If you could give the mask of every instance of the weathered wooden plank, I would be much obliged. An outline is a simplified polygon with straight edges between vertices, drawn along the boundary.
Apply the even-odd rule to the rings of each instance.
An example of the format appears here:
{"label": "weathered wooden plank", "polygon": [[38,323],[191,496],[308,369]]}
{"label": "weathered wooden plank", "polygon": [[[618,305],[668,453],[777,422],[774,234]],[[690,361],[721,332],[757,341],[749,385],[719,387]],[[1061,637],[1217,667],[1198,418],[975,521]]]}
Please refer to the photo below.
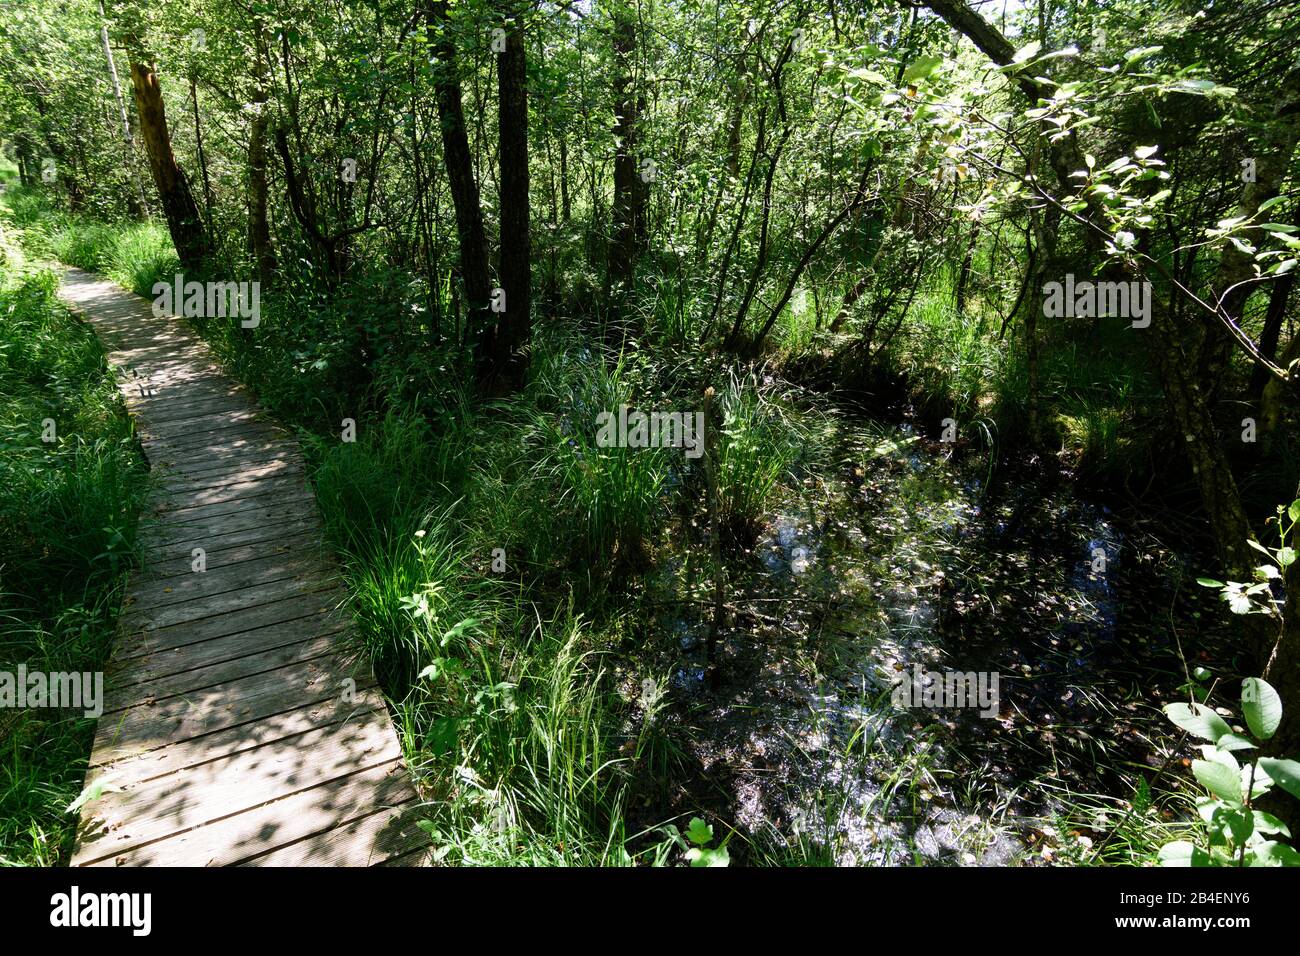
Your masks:
{"label": "weathered wooden plank", "polygon": [[345,594],[338,586],[297,596],[287,597],[177,626],[150,630],[133,630],[124,628],[114,655],[126,658],[182,646],[293,620],[334,608],[342,604]]}
{"label": "weathered wooden plank", "polygon": [[177,495],[156,496],[150,511],[150,518],[176,523],[201,520],[253,510],[287,500],[312,498],[312,491],[299,479],[245,486],[243,494],[217,491],[209,496],[202,497],[216,500],[196,500],[195,496]]}
{"label": "weathered wooden plank", "polygon": [[[327,561],[329,557],[315,529],[288,534],[276,533],[259,542],[216,549],[205,549],[208,574],[245,563],[265,560],[285,554],[314,554]],[[148,565],[139,571],[134,580],[141,583],[158,581],[195,574],[192,568],[193,559],[188,551],[173,557],[167,558],[163,552],[157,552]]]}
{"label": "weathered wooden plank", "polygon": [[[414,852],[430,843],[429,835],[418,826],[418,821],[425,818],[418,802],[410,794],[409,788],[401,788],[397,791],[409,796],[406,802],[348,821],[267,853],[242,861],[243,866],[371,866]],[[401,764],[394,763],[390,772],[402,772]]]}
{"label": "weathered wooden plank", "polygon": [[256,561],[211,568],[204,572],[193,572],[186,578],[177,577],[150,582],[136,581],[130,590],[131,608],[136,612],[167,606],[171,606],[232,591],[242,591],[254,586],[268,584],[288,578],[328,580],[333,568],[317,552],[297,553],[285,552]]}
{"label": "weathered wooden plank", "polygon": [[271,493],[295,493],[304,495],[313,493],[300,472],[286,475],[274,475],[251,480],[234,481],[209,487],[157,487],[156,503],[152,505],[155,512],[166,511],[173,514],[189,513],[194,509],[221,503],[252,498]]}
{"label": "weathered wooden plank", "polygon": [[87,806],[87,831],[74,857],[74,865],[92,862],[259,806],[277,797],[288,795],[401,758],[389,723],[372,712],[366,721],[346,721],[307,732],[287,745],[278,742],[192,767],[105,795]]}
{"label": "weathered wooden plank", "polygon": [[337,611],[323,611],[299,618],[178,647],[167,648],[129,658],[115,658],[107,669],[106,678],[118,687],[144,683],[174,674],[205,667],[261,651],[270,651],[286,645],[296,645],[316,636],[341,635],[347,627],[347,616]]}
{"label": "weathered wooden plank", "polygon": [[262,464],[243,463],[242,468],[232,464],[226,468],[215,472],[190,474],[159,470],[156,479],[158,489],[165,493],[189,493],[198,494],[210,489],[217,489],[280,477],[285,477],[306,474],[303,462],[287,457],[279,457]]}
{"label": "weathered wooden plank", "polygon": [[189,520],[170,521],[166,519],[150,522],[138,532],[138,536],[141,546],[150,549],[183,545],[206,548],[204,540],[252,529],[275,522],[282,523],[296,519],[313,518],[317,513],[314,499],[298,496],[283,502],[271,496],[269,504],[235,514]]}
{"label": "weathered wooden plank", "polygon": [[345,698],[352,689],[373,686],[373,679],[339,655],[298,662],[278,669],[244,677],[157,702],[147,700],[103,719],[112,734],[98,736],[89,765],[97,768],[126,757],[143,754],[175,742],[250,723],[308,703],[334,702],[339,708],[352,706]]}
{"label": "weathered wooden plank", "polygon": [[[255,676],[274,670],[326,656],[338,649],[335,634],[327,633],[296,642],[239,656],[161,676],[154,675],[151,670],[143,670],[144,681],[130,682],[118,679],[120,672],[109,676],[103,702],[104,714],[112,714],[140,704],[150,707],[174,697],[190,694],[220,684],[229,684],[242,678]],[[150,668],[152,657],[140,660],[141,669]]]}
{"label": "weathered wooden plank", "polygon": [[338,584],[321,574],[300,578],[294,577],[183,601],[161,607],[150,607],[138,610],[129,606],[122,616],[122,626],[133,631],[149,631],[236,612],[291,597],[328,589],[337,590]]}
{"label": "weathered wooden plank", "polygon": [[[373,857],[385,858],[390,844],[406,847],[419,838],[422,831],[404,835],[408,843],[397,843],[392,832],[378,832],[373,823],[362,832],[356,827],[363,819],[392,811],[375,809],[390,803],[409,808],[414,801],[400,761],[391,761],[178,834],[96,861],[97,866],[187,865],[220,866],[236,864],[255,865],[364,865]],[[336,828],[349,833],[345,845],[342,838],[322,843],[318,839]],[[268,845],[280,848],[267,851]]]}
{"label": "weathered wooden plank", "polygon": [[[314,703],[276,714],[255,722],[216,732],[203,737],[173,742],[152,751],[123,759],[93,771],[93,780],[111,774],[110,780],[115,787],[138,784],[219,759],[230,758],[277,742],[284,747],[297,747],[299,737],[309,731],[348,721],[388,719],[378,687],[358,688],[353,708],[346,709],[335,706],[334,702]],[[373,712],[377,717],[364,716]]]}

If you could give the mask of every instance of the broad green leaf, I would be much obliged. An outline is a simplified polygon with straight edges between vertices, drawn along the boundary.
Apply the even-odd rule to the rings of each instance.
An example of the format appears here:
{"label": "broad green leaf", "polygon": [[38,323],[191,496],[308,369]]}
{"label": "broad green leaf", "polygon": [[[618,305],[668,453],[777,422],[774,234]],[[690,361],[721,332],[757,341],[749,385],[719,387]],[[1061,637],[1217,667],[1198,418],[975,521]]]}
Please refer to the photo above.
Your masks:
{"label": "broad green leaf", "polygon": [[1254,827],[1255,831],[1262,834],[1273,833],[1279,833],[1284,836],[1290,836],[1289,828],[1279,819],[1268,813],[1256,810],[1254,814]]}
{"label": "broad green leaf", "polygon": [[1276,731],[1282,716],[1282,702],[1274,688],[1264,680],[1254,677],[1243,680],[1241,700],[1243,715],[1251,732],[1258,740],[1269,740]]}
{"label": "broad green leaf", "polygon": [[701,818],[693,817],[685,834],[689,840],[699,846],[704,846],[713,840],[713,828]]}
{"label": "broad green leaf", "polygon": [[1280,866],[1293,867],[1300,866],[1300,853],[1291,847],[1274,841],[1266,841],[1255,846],[1249,854],[1251,866]]}
{"label": "broad green leaf", "polygon": [[1258,762],[1259,767],[1266,773],[1271,780],[1294,797],[1300,800],[1300,763],[1294,760],[1263,757]]}
{"label": "broad green leaf", "polygon": [[1158,858],[1162,866],[1171,867],[1190,867],[1197,866],[1201,867],[1213,865],[1212,860],[1206,852],[1188,841],[1174,841],[1163,846],[1159,852]]}
{"label": "broad green leaf", "polygon": [[1252,749],[1256,747],[1255,742],[1243,736],[1233,733],[1223,735],[1216,743],[1216,746],[1226,751],[1235,751],[1247,749]]}
{"label": "broad green leaf", "polygon": [[716,849],[707,849],[696,847],[687,851],[686,856],[692,867],[729,867],[729,853],[726,847],[720,847]]}
{"label": "broad green leaf", "polygon": [[921,55],[911,62],[905,70],[903,80],[906,85],[928,77],[943,63],[943,57],[932,55]]}
{"label": "broad green leaf", "polygon": [[1215,742],[1221,737],[1231,731],[1226,722],[1207,706],[1199,704],[1186,704],[1179,703],[1166,705],[1164,711],[1166,717],[1177,726],[1203,739]]}
{"label": "broad green leaf", "polygon": [[1242,802],[1241,788],[1239,775],[1220,763],[1195,759],[1192,765],[1193,773],[1197,780],[1212,793],[1232,806],[1240,806]]}
{"label": "broad green leaf", "polygon": [[1041,48],[1041,42],[1037,41],[1033,41],[1018,49],[1014,55],[1012,62],[1017,63],[1023,63],[1034,57],[1038,53]]}

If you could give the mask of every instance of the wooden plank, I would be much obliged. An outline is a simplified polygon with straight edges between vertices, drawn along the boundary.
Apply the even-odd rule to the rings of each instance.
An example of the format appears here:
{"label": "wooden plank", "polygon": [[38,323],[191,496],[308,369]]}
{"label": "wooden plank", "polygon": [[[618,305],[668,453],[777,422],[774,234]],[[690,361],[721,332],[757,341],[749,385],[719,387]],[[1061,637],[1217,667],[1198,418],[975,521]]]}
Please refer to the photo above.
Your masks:
{"label": "wooden plank", "polygon": [[299,478],[251,486],[245,485],[243,494],[217,491],[206,497],[216,500],[196,500],[195,496],[183,495],[157,496],[150,511],[150,518],[174,523],[196,521],[253,510],[288,500],[304,500],[312,497],[311,489]]}
{"label": "wooden plank", "polygon": [[165,493],[188,493],[199,494],[210,489],[216,489],[274,478],[305,475],[305,469],[301,461],[286,457],[280,457],[263,464],[243,463],[243,467],[229,467],[223,471],[206,474],[186,474],[158,470],[156,480],[158,489]]}
{"label": "wooden plank", "polygon": [[[285,475],[275,475],[249,480],[240,480],[208,487],[171,488],[158,487],[158,506],[154,510],[166,510],[173,514],[188,513],[192,509],[224,502],[256,497],[270,493],[294,493],[302,495],[312,494],[302,472]],[[167,508],[160,508],[166,502]]]}
{"label": "wooden plank", "polygon": [[356,688],[373,687],[373,678],[360,671],[340,655],[299,662],[270,671],[238,678],[155,703],[149,699],[112,715],[103,722],[112,732],[98,737],[89,765],[97,768],[127,757],[147,753],[172,743],[247,724],[306,704],[331,702],[337,707],[346,707],[344,681],[351,680]]}
{"label": "wooden plank", "polygon": [[314,500],[299,496],[284,502],[271,496],[269,504],[235,514],[190,520],[171,521],[166,519],[149,522],[138,534],[140,545],[148,549],[173,548],[184,545],[206,548],[204,541],[274,523],[282,523],[298,519],[313,519],[317,513]]}
{"label": "wooden plank", "polygon": [[192,572],[188,578],[176,577],[149,582],[137,581],[130,590],[132,611],[141,612],[149,609],[175,605],[232,591],[242,591],[254,586],[267,584],[288,578],[328,580],[333,568],[316,552],[297,553],[290,551],[271,555],[260,560],[210,568],[204,572]]}
{"label": "wooden plank", "polygon": [[288,743],[276,742],[109,793],[87,805],[85,834],[74,857],[74,865],[92,862],[259,806],[278,796],[285,796],[401,758],[389,723],[372,712],[366,721],[346,721],[310,731]]}
{"label": "wooden plank", "polygon": [[284,746],[297,746],[298,738],[309,731],[337,724],[345,720],[356,721],[373,719],[364,715],[374,712],[378,719],[389,720],[378,688],[358,688],[353,708],[349,709],[334,706],[333,702],[309,704],[259,720],[198,738],[170,743],[163,747],[133,757],[125,758],[93,772],[96,780],[107,776],[115,787],[142,783],[220,759],[231,758],[277,742]]}
{"label": "wooden plank", "polygon": [[[324,562],[331,560],[315,529],[288,534],[277,533],[260,542],[215,549],[205,549],[208,574],[249,562],[266,560],[271,557],[292,553],[319,555]],[[185,576],[196,573],[192,569],[193,560],[189,551],[170,559],[161,552],[156,552],[154,559],[138,572],[134,580],[140,582],[150,582]]]}
{"label": "wooden plank", "polygon": [[233,635],[295,620],[337,608],[346,594],[339,587],[293,597],[284,598],[237,611],[167,628],[125,632],[115,649],[115,656],[124,659],[190,645],[206,640]]}
{"label": "wooden plank", "polygon": [[[269,852],[244,860],[241,865],[252,866],[371,866],[418,851],[429,844],[431,837],[417,825],[426,815],[408,788],[394,788],[407,797],[406,802],[359,818],[355,818]],[[401,772],[401,765],[397,763],[386,769],[391,773]]]}
{"label": "wooden plank", "polygon": [[342,634],[347,628],[347,616],[336,611],[323,611],[289,621],[178,647],[167,648],[130,658],[115,659],[106,670],[106,679],[118,687],[145,683],[177,673],[202,668],[262,651],[271,651],[283,646],[299,644],[315,636]]}
{"label": "wooden plank", "polygon": [[[320,866],[363,865],[373,857],[385,858],[387,844],[400,845],[409,850],[411,840],[418,840],[422,830],[406,835],[407,844],[396,844],[395,836],[372,823],[358,836],[357,823],[392,811],[375,809],[377,803],[410,807],[414,800],[400,761],[391,761],[170,837],[95,862],[98,866],[187,865],[215,866],[232,865],[309,865]],[[338,840],[321,843],[315,839],[337,828],[354,833],[344,848]],[[280,847],[268,852],[267,845]],[[362,842],[370,834],[370,843]]]}
{"label": "wooden plank", "polygon": [[338,584],[323,575],[313,575],[302,578],[293,578],[245,587],[238,590],[205,596],[160,607],[150,607],[138,610],[131,606],[121,615],[122,626],[134,632],[146,632],[170,627],[178,624],[238,613],[262,605],[326,589],[338,590]]}
{"label": "wooden plank", "polygon": [[[336,633],[324,633],[295,642],[234,657],[202,666],[190,666],[173,674],[157,675],[151,658],[138,659],[138,666],[127,673],[118,672],[109,676],[103,702],[104,714],[110,714],[143,704],[150,707],[174,697],[193,694],[206,688],[235,681],[326,656],[337,650]],[[145,679],[132,681],[135,676]]]}

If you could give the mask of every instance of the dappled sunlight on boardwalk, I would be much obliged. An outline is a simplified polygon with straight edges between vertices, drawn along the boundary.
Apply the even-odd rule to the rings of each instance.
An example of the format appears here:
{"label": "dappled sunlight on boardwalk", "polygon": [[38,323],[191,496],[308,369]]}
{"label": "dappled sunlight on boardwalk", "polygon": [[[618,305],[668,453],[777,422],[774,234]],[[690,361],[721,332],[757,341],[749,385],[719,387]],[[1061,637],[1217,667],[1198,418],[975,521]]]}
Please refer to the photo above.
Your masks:
{"label": "dappled sunlight on boardwalk", "polygon": [[424,859],[416,799],[386,707],[369,670],[339,652],[349,622],[340,607],[346,597],[322,544],[319,519],[298,446],[290,434],[267,420],[244,389],[224,375],[203,342],[175,318],[155,318],[149,302],[80,270],[68,269],[61,296],[90,321],[109,353],[155,480],[140,527],[143,564],[128,587],[86,783],[103,782],[103,794],[86,805],[74,865],[325,865],[418,864]]}

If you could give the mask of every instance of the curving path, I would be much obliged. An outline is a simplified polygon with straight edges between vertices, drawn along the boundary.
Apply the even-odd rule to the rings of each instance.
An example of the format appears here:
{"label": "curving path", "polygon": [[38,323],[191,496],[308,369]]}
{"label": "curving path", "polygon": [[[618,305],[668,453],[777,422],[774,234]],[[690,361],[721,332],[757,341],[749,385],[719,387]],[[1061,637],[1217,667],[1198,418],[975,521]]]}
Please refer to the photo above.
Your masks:
{"label": "curving path", "polygon": [[[59,295],[91,324],[105,346],[155,480],[141,520],[142,568],[130,580],[86,781],[106,781],[104,794],[86,806],[72,865],[412,865],[424,861],[424,836],[415,824],[417,802],[385,704],[369,670],[355,667],[339,653],[348,620],[338,609],[345,597],[324,547],[315,498],[306,481],[302,454],[292,436],[267,420],[245,389],[224,374],[206,345],[175,317],[155,318],[150,302],[82,270],[67,268]],[[196,571],[197,548],[207,569]]]}

